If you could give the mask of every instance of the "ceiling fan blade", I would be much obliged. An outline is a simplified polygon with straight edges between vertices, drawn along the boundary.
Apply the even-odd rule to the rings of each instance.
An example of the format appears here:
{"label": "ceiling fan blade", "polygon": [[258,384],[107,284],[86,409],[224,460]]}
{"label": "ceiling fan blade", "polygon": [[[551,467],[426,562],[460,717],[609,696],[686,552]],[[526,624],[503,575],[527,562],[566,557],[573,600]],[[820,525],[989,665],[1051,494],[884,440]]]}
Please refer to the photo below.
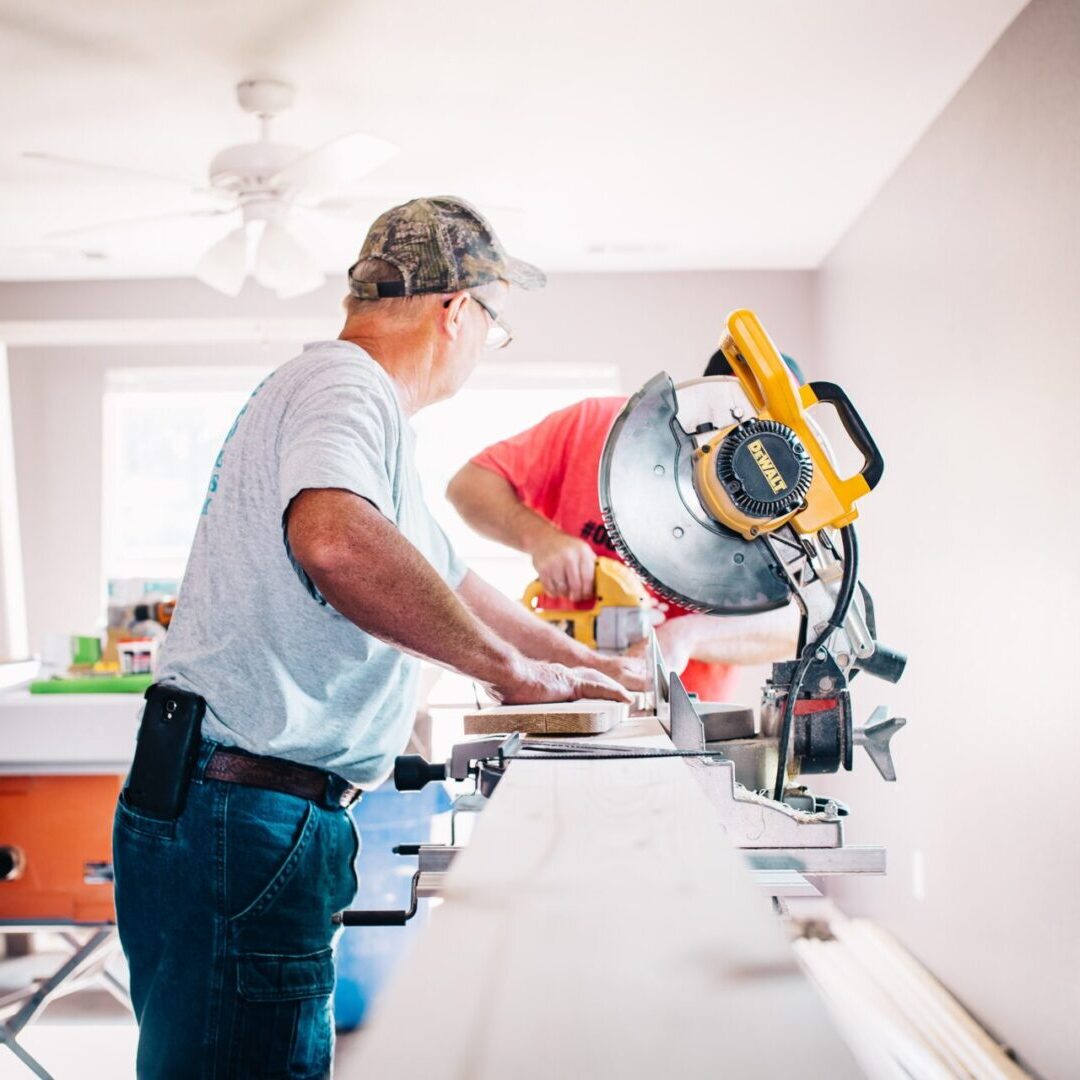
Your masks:
{"label": "ceiling fan blade", "polygon": [[275,221],[268,221],[266,225],[257,250],[254,267],[254,277],[259,284],[274,291],[280,299],[289,298],[314,290],[324,283],[325,276],[308,251],[292,235],[285,227]]}
{"label": "ceiling fan blade", "polygon": [[185,178],[124,166],[98,162],[35,151],[24,151],[20,156],[25,159],[42,162],[49,165],[138,179],[182,188],[187,191],[219,198],[233,198],[230,194],[213,188],[199,185]]}
{"label": "ceiling fan blade", "polygon": [[396,155],[400,149],[392,143],[360,132],[354,132],[334,140],[301,156],[282,169],[270,179],[270,186],[278,190],[287,189],[308,194],[330,193],[345,187],[366,175]]}
{"label": "ceiling fan blade", "polygon": [[172,220],[211,218],[225,215],[235,212],[231,209],[223,209],[183,211],[163,214],[146,215],[132,218],[120,219],[67,229],[57,230],[44,234],[47,239],[70,237],[132,227],[140,227]]}
{"label": "ceiling fan blade", "polygon": [[238,296],[247,272],[248,254],[248,238],[246,225],[240,225],[208,249],[200,259],[194,271],[194,276],[212,288],[231,296]]}

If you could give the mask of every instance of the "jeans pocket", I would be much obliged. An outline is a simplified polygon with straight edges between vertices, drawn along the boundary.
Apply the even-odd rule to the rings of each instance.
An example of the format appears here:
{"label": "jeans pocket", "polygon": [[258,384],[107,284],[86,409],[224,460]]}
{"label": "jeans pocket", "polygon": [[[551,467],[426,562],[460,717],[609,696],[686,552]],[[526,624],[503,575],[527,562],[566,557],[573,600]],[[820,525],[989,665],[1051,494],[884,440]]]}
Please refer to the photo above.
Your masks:
{"label": "jeans pocket", "polygon": [[170,841],[176,837],[177,819],[165,819],[144,813],[130,806],[122,792],[115,811],[114,828]]}
{"label": "jeans pocket", "polygon": [[301,863],[318,827],[317,811],[313,804],[293,796],[286,796],[260,789],[235,787],[230,790],[226,819],[226,872],[229,908],[236,912],[231,917],[233,924],[240,925],[263,914],[289,883]]}
{"label": "jeans pocket", "polygon": [[233,1080],[256,1077],[260,1080],[315,1080],[329,1075],[333,1050],[333,1033],[330,1002],[334,983],[334,967],[331,949],[299,956],[259,953],[242,954],[237,959],[237,1006],[229,1076]]}

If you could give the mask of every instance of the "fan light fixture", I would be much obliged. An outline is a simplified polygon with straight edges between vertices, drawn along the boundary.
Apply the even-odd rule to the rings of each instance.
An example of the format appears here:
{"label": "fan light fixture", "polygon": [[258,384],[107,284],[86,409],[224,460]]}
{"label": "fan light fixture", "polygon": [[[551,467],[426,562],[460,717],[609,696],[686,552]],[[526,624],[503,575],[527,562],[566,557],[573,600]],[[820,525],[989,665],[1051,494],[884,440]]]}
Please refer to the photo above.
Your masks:
{"label": "fan light fixture", "polygon": [[364,198],[349,198],[350,187],[398,153],[396,145],[362,132],[350,133],[309,152],[270,140],[270,121],[293,104],[293,85],[274,79],[248,79],[235,88],[241,108],[257,117],[261,126],[258,141],[225,148],[210,161],[209,187],[197,187],[183,180],[119,166],[77,160],[44,153],[27,153],[22,156],[58,165],[128,175],[176,185],[214,199],[219,207],[94,225],[50,233],[49,239],[151,224],[171,219],[222,218],[239,214],[241,221],[202,255],[194,269],[195,276],[209,286],[232,297],[238,295],[248,275],[283,299],[300,295],[322,286],[326,277],[297,233],[297,219],[306,214],[358,217],[364,215]]}

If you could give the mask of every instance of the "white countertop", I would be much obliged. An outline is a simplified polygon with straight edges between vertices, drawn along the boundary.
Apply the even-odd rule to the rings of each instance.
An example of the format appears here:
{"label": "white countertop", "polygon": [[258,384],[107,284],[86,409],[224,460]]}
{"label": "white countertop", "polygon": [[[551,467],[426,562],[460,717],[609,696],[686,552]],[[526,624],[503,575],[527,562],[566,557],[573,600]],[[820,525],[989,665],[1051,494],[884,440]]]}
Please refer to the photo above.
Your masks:
{"label": "white countertop", "polygon": [[143,700],[141,694],[32,694],[25,688],[0,692],[0,775],[55,773],[126,773],[133,755],[140,708]]}

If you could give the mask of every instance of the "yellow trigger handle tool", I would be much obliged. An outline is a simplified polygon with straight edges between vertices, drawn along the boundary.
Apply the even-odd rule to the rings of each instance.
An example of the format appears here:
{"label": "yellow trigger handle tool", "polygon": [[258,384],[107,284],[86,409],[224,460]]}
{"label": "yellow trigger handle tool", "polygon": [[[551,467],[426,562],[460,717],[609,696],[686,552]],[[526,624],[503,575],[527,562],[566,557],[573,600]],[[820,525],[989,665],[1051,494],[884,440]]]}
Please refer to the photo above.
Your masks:
{"label": "yellow trigger handle tool", "polygon": [[[730,315],[720,346],[753,406],[757,418],[749,424],[736,423],[702,441],[694,455],[694,484],[703,504],[713,517],[750,540],[789,522],[802,534],[814,533],[827,526],[839,528],[854,521],[859,516],[855,503],[879,483],[884,461],[870,433],[843,389],[833,383],[817,381],[800,387],[753,312],[739,309]],[[840,477],[805,412],[819,402],[833,405],[846,432],[863,457],[863,468],[852,477]]]}
{"label": "yellow trigger handle tool", "polygon": [[523,604],[538,615],[587,647],[621,651],[647,635],[650,624],[649,617],[650,599],[638,577],[630,568],[615,560],[601,556],[596,560],[594,597],[590,607],[545,608],[540,603],[545,594],[540,580],[534,580],[527,588],[522,598]]}

